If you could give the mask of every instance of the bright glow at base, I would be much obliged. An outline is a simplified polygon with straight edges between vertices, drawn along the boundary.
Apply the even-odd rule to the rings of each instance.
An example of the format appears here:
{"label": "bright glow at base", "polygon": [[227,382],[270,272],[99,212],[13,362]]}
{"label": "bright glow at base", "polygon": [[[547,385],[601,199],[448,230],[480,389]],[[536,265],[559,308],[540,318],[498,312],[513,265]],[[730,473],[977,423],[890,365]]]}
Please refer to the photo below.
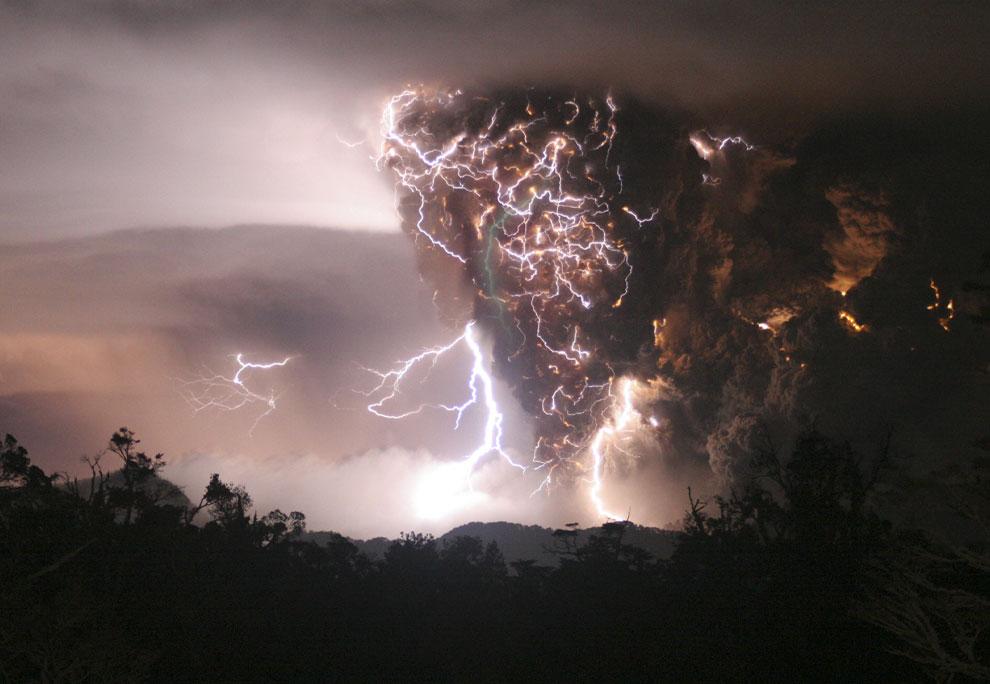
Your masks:
{"label": "bright glow at base", "polygon": [[[475,406],[484,409],[485,422],[481,439],[476,447],[459,461],[441,464],[420,477],[413,498],[418,517],[436,519],[481,501],[485,496],[471,489],[471,476],[484,458],[491,454],[497,454],[513,467],[526,471],[526,467],[514,461],[503,445],[503,415],[494,395],[494,383],[477,337],[474,322],[469,322],[461,335],[449,343],[427,349],[398,364],[394,369],[387,371],[368,370],[381,380],[366,396],[373,400],[366,409],[383,419],[398,420],[419,414],[428,409],[438,409],[456,414],[454,428],[459,427],[463,413]],[[605,471],[614,452],[624,453],[623,444],[637,427],[645,425],[642,416],[634,407],[635,394],[643,386],[634,378],[622,378],[615,383],[619,388],[616,396],[609,387],[612,406],[607,422],[597,431],[588,448],[591,461],[590,497],[598,516],[619,521],[625,517],[608,510],[602,498]],[[425,363],[431,371],[442,357],[462,344],[471,352],[472,364],[466,381],[467,399],[460,404],[422,403],[411,409],[392,412],[386,407],[401,394],[404,381],[415,368]]]}
{"label": "bright glow at base", "polygon": [[592,482],[590,494],[593,503],[599,515],[614,520],[621,520],[626,517],[608,511],[602,499],[603,472],[607,464],[608,454],[611,450],[620,450],[625,433],[642,423],[642,416],[633,406],[633,394],[638,382],[631,378],[622,378],[619,382],[620,397],[613,405],[612,415],[606,424],[598,430],[591,444],[590,450],[593,461],[592,468]]}
{"label": "bright glow at base", "polygon": [[457,461],[432,465],[419,479],[416,485],[413,497],[414,507],[417,517],[428,520],[437,520],[480,503],[485,499],[485,495],[472,489],[470,485],[470,478],[472,471],[472,464],[468,461]]}
{"label": "bright glow at base", "polygon": [[[438,409],[456,414],[454,429],[458,428],[465,412],[474,406],[484,407],[486,419],[482,439],[475,449],[464,457],[469,475],[478,463],[486,456],[493,453],[500,456],[513,467],[525,471],[526,467],[515,462],[503,446],[503,415],[494,396],[494,382],[486,366],[485,356],[477,340],[474,321],[467,323],[462,334],[450,343],[428,349],[400,363],[395,369],[385,372],[366,369],[380,378],[380,383],[364,395],[375,400],[366,407],[372,413],[386,419],[397,420],[421,413],[427,409]],[[468,398],[460,404],[424,403],[413,409],[394,413],[387,411],[386,405],[397,398],[401,391],[402,382],[413,369],[426,362],[433,368],[442,356],[458,347],[462,342],[470,352],[473,360],[470,373],[466,381]]]}

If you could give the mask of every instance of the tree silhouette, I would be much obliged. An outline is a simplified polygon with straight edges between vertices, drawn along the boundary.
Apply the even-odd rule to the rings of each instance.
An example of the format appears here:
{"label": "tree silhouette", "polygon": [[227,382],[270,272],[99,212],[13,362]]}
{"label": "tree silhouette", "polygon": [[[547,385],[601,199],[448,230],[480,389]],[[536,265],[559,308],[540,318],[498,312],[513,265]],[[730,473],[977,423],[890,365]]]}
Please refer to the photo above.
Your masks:
{"label": "tree silhouette", "polygon": [[0,448],[0,487],[36,489],[49,487],[55,478],[47,476],[39,467],[31,465],[27,450],[10,434],[6,434]]}
{"label": "tree silhouette", "polygon": [[159,453],[151,456],[135,449],[140,442],[128,427],[122,427],[110,437],[109,451],[118,456],[122,464],[121,471],[125,485],[122,489],[116,488],[111,491],[110,504],[124,509],[124,525],[130,525],[135,508],[148,510],[155,502],[142,487],[165,466],[163,454]]}
{"label": "tree silhouette", "polygon": [[[950,542],[891,527],[880,516],[875,493],[891,458],[888,439],[868,458],[846,444],[809,429],[784,456],[768,441],[753,453],[753,475],[735,490],[703,502],[688,490],[688,508],[672,557],[661,560],[629,543],[637,528],[625,521],[582,531],[571,525],[552,534],[556,566],[518,558],[507,565],[498,546],[470,536],[436,539],[427,534],[404,533],[378,558],[369,558],[340,533],[307,534],[304,514],[277,509],[257,516],[247,489],[212,474],[196,504],[165,498],[164,457],[140,452],[135,434],[124,427],[113,434],[108,451],[84,460],[93,476],[88,485],[57,479],[31,464],[27,451],[8,435],[0,448],[0,679],[7,681],[324,681],[328,679],[446,681],[919,680],[921,665],[933,679],[981,678],[987,666],[986,538]],[[957,479],[944,496],[976,529],[987,520],[978,504],[984,481],[969,475]],[[120,471],[104,472],[103,454],[115,455]]]}
{"label": "tree silhouette", "polygon": [[879,627],[894,638],[889,651],[921,665],[935,681],[949,681],[959,676],[978,681],[990,681],[990,542],[990,490],[987,486],[990,461],[978,458],[967,467],[953,467],[931,474],[941,493],[940,501],[960,519],[957,529],[965,530],[966,541],[957,542],[916,531],[902,533],[888,554],[875,558],[870,567],[870,580],[865,589],[865,599],[855,612],[864,620]]}

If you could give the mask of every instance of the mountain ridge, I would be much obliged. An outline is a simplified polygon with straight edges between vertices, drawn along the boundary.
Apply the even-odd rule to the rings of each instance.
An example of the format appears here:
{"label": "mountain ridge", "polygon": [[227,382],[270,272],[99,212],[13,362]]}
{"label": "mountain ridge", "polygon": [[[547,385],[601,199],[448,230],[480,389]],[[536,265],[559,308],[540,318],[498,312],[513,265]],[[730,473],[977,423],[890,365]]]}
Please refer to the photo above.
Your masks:
{"label": "mountain ridge", "polygon": [[[555,540],[553,528],[504,521],[486,522],[471,521],[457,526],[436,538],[441,546],[456,538],[465,536],[478,538],[485,544],[495,542],[501,551],[507,563],[524,560],[533,560],[539,565],[555,566],[559,564],[559,557],[552,549]],[[660,559],[670,558],[676,545],[677,531],[628,524],[624,534],[623,542],[642,549]],[[380,559],[394,540],[386,537],[374,537],[367,540],[348,538],[362,553],[373,559]],[[324,545],[334,533],[330,531],[306,531],[300,539]],[[577,544],[584,545],[593,534],[601,533],[603,527],[598,526],[574,530]]]}

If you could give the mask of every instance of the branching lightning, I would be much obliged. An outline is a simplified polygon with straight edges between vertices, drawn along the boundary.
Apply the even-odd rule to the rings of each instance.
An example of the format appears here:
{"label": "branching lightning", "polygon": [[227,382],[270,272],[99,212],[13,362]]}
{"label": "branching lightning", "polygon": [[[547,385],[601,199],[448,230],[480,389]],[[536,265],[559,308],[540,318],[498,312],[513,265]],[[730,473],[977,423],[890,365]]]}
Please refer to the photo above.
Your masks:
{"label": "branching lightning", "polygon": [[[688,139],[700,157],[706,161],[715,162],[716,153],[723,152],[729,147],[738,146],[748,153],[757,149],[755,145],[749,143],[740,136],[732,136],[720,138],[712,135],[707,131],[699,131],[692,134]],[[721,185],[722,178],[706,173],[701,173],[702,184],[714,187]]]}
{"label": "branching lightning", "polygon": [[353,141],[348,140],[339,135],[340,134],[335,133],[335,137],[337,142],[345,147],[350,149],[354,149],[366,144],[367,141],[364,139]]}
{"label": "branching lightning", "polygon": [[[621,203],[627,180],[610,155],[618,134],[617,105],[613,99],[511,102],[472,98],[459,91],[408,89],[390,98],[382,116],[379,167],[392,169],[402,194],[413,201],[406,218],[412,233],[425,247],[459,263],[479,289],[474,319],[452,343],[424,351],[387,372],[376,372],[381,383],[371,391],[368,411],[387,419],[405,418],[428,408],[454,412],[456,428],[465,410],[480,403],[488,415],[483,441],[466,459],[472,463],[493,452],[519,467],[502,448],[502,417],[491,392],[492,379],[485,369],[475,333],[476,324],[493,325],[504,346],[495,367],[516,366],[525,381],[538,386],[535,417],[539,423],[532,468],[546,475],[537,491],[548,491],[560,466],[569,465],[579,472],[590,468],[581,462],[586,455],[592,460],[592,501],[600,514],[611,518],[602,501],[603,475],[608,451],[637,415],[630,405],[633,379],[619,379],[581,323],[623,306],[634,270],[621,236],[645,230],[659,219],[660,209]],[[409,371],[421,364],[435,364],[439,357],[463,342],[475,359],[468,380],[469,398],[462,404],[427,403],[405,411],[388,411]]]}
{"label": "branching lightning", "polygon": [[211,409],[229,411],[234,411],[250,406],[260,405],[264,408],[254,421],[249,431],[251,435],[259,422],[277,408],[278,395],[274,389],[270,389],[266,395],[250,388],[247,383],[247,376],[254,371],[266,371],[286,366],[293,357],[287,357],[280,361],[259,363],[246,361],[242,353],[236,353],[233,358],[237,367],[231,377],[209,371],[202,376],[191,380],[178,380],[180,394],[196,413]]}
{"label": "branching lightning", "polygon": [[[455,414],[454,429],[459,428],[463,414],[474,406],[482,407],[486,415],[482,441],[464,458],[469,474],[483,458],[491,454],[497,454],[513,467],[526,471],[526,466],[516,463],[503,446],[503,415],[495,399],[493,379],[487,369],[483,352],[477,339],[474,321],[465,326],[462,334],[448,344],[428,349],[402,362],[394,369],[383,372],[370,369],[364,369],[379,377],[379,383],[369,391],[361,393],[373,400],[367,407],[372,414],[391,420],[398,420],[432,409],[442,410]],[[471,370],[466,383],[468,397],[459,404],[431,403],[421,404],[412,409],[396,412],[389,411],[386,406],[394,402],[401,393],[401,385],[417,367],[424,364],[428,366],[428,372],[434,368],[442,356],[463,344],[469,350],[472,360]]]}
{"label": "branching lightning", "polygon": [[[633,406],[633,392],[636,381],[630,378],[622,378],[619,382],[619,396],[613,405],[612,414],[606,423],[598,429],[590,445],[590,450],[593,458],[590,496],[599,514],[613,520],[622,520],[621,516],[609,512],[601,497],[603,485],[603,477],[609,449],[621,449],[621,439],[624,433],[641,421],[642,417]],[[651,425],[656,426],[653,418]]]}

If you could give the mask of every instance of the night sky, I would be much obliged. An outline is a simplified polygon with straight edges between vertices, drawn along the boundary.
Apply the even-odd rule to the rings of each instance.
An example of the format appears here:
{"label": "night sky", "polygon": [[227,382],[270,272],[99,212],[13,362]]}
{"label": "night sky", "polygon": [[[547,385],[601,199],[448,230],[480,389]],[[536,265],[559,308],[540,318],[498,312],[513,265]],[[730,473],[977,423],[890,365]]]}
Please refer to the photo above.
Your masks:
{"label": "night sky", "polygon": [[[660,426],[607,475],[609,504],[645,524],[664,526],[681,517],[688,484],[705,493],[732,486],[756,433],[766,428],[783,444],[803,422],[868,446],[889,429],[918,472],[969,457],[986,447],[988,403],[987,289],[990,285],[987,115],[990,108],[986,4],[972,3],[813,4],[785,12],[779,4],[538,3],[534,2],[187,2],[5,2],[0,9],[0,430],[16,435],[43,468],[79,472],[79,455],[98,451],[114,429],[125,424],[170,461],[164,476],[194,491],[214,472],[248,487],[260,507],[304,510],[311,529],[332,528],[361,537],[413,528],[440,532],[467,520],[508,520],[549,525],[598,523],[582,473],[572,473],[548,494],[530,495],[543,477],[485,458],[466,493],[444,482],[444,468],[473,444],[482,420],[470,415],[455,433],[444,412],[395,423],[367,413],[362,396],[377,380],[366,368],[384,369],[426,347],[448,341],[485,306],[474,290],[483,274],[441,258],[413,234],[407,193],[396,189],[393,170],[377,165],[383,105],[409,83],[429,89],[461,89],[484,102],[616,97],[621,115],[616,158],[642,206],[662,210],[662,221],[628,237],[637,276],[632,307],[595,319],[600,353],[625,374],[664,385],[646,402]],[[260,361],[293,357],[287,366],[251,376],[253,387],[279,404],[254,425],[266,406],[194,412],[182,390],[204,372],[232,373],[236,351]],[[494,365],[510,450],[528,456],[541,431],[525,361]],[[440,365],[423,392],[452,387],[467,359],[454,356]],[[438,136],[464,122],[452,115],[423,124]],[[498,355],[505,342],[491,326],[484,340]],[[658,343],[652,322],[663,317],[665,338]],[[747,143],[711,144],[727,136],[741,136]]]}

